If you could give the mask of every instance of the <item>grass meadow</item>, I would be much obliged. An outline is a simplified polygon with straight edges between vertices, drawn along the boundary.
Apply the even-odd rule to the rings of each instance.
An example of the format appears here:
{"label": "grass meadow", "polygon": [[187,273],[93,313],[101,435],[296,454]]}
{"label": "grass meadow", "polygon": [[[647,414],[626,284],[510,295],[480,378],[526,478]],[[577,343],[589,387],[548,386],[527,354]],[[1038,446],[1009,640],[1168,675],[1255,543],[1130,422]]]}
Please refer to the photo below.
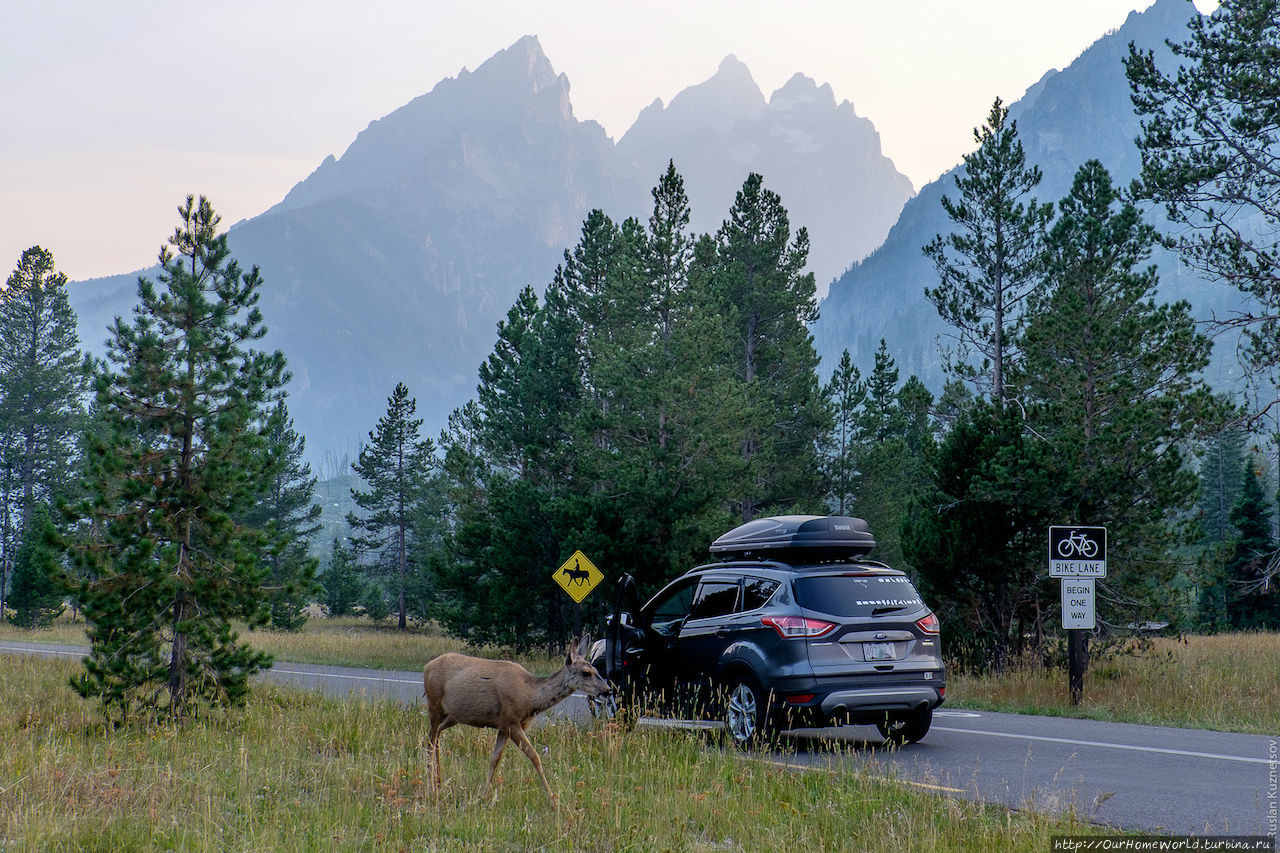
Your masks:
{"label": "grass meadow", "polygon": [[1066,669],[1047,669],[1034,661],[1023,662],[1000,674],[976,677],[953,673],[948,676],[948,706],[1022,713],[1031,713],[1258,734],[1280,734],[1280,633],[1237,633],[1179,638],[1158,638],[1125,646],[1101,656],[1095,656],[1086,671],[1082,703],[1076,706],[1069,704]]}
{"label": "grass meadow", "polygon": [[504,851],[508,850],[695,851],[790,849],[890,851],[1018,851],[1050,849],[1050,835],[1092,832],[1082,816],[1053,817],[984,806],[881,778],[872,769],[840,773],[785,769],[713,747],[696,734],[640,729],[625,733],[610,725],[581,728],[563,720],[537,726],[533,734],[561,806],[552,808],[525,757],[510,747],[491,796],[480,797],[493,733],[459,726],[443,736],[443,786],[431,791],[424,747],[427,728],[422,712],[385,702],[339,701],[285,688],[256,685],[245,710],[213,713],[178,726],[107,731],[94,709],[66,687],[75,662],[0,655],[0,848],[7,850],[275,850]]}
{"label": "grass meadow", "polygon": [[[533,736],[561,805],[553,810],[525,757],[509,746],[493,794],[480,797],[494,733],[457,726],[443,735],[443,788],[431,791],[425,752],[426,723],[422,710],[379,701],[336,700],[260,682],[243,711],[217,712],[180,725],[107,731],[94,707],[75,696],[66,683],[79,666],[74,661],[0,655],[0,850],[406,850],[410,851],[615,850],[733,851],[798,846],[809,849],[1018,851],[1049,848],[1051,835],[1094,832],[1086,815],[1053,816],[984,806],[883,777],[876,767],[852,771],[798,770],[747,760],[735,751],[709,747],[705,734],[644,728],[624,732],[604,723],[581,728],[561,718],[538,726]],[[1110,652],[1091,661],[1081,706],[1068,705],[1065,672],[1028,663],[996,676],[950,675],[948,705],[1260,733],[1280,732],[1280,634],[1236,634],[1151,641]],[[403,632],[353,619],[314,619],[298,635],[255,631],[247,639],[284,660],[409,670],[460,644],[429,628]],[[83,645],[83,625],[66,619],[38,632],[0,626],[0,639]],[[559,667],[557,658],[533,655],[520,662],[543,674]],[[500,649],[468,650],[498,656]]]}

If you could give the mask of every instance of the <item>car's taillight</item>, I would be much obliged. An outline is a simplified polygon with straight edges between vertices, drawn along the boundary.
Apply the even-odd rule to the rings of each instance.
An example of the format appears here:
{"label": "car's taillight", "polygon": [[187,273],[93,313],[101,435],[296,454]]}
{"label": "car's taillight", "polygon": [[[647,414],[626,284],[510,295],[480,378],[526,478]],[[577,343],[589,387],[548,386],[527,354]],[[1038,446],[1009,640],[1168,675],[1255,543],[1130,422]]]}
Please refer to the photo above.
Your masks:
{"label": "car's taillight", "polygon": [[820,620],[796,616],[765,616],[761,620],[763,624],[773,627],[782,638],[813,638],[823,636],[836,628],[836,624]]}
{"label": "car's taillight", "polygon": [[929,614],[916,622],[917,627],[922,631],[929,634],[940,634],[940,621],[934,612],[930,612]]}

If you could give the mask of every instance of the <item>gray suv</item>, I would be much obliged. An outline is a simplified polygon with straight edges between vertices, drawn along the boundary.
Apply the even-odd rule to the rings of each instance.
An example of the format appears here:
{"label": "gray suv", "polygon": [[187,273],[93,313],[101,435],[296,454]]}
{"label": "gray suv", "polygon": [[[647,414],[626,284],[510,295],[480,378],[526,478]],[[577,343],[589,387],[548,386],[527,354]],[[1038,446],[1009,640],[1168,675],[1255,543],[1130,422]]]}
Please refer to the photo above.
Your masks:
{"label": "gray suv", "polygon": [[946,687],[938,621],[904,573],[864,557],[875,545],[864,520],[829,516],[783,516],[754,520],[717,538],[710,551],[721,561],[697,567],[671,582],[641,608],[625,607],[622,594],[604,637],[592,650],[593,663],[618,687],[621,700],[721,718],[734,742],[750,746],[786,727],[874,723],[886,740],[899,744],[919,741],[930,728],[933,709],[943,702]]}

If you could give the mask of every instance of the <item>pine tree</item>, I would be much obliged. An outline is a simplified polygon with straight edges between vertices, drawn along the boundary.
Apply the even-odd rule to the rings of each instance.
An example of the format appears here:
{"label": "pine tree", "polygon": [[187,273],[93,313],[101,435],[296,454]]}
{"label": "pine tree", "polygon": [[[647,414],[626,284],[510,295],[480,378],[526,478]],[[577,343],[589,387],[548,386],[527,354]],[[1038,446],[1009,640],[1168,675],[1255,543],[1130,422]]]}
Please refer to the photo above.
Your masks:
{"label": "pine tree", "polygon": [[1175,566],[1170,557],[1171,523],[1192,507],[1198,484],[1183,450],[1225,418],[1225,413],[1201,377],[1212,343],[1198,331],[1186,302],[1158,305],[1153,299],[1158,282],[1154,267],[1142,268],[1157,238],[1133,205],[1114,190],[1107,170],[1095,160],[1080,167],[1048,240],[1047,281],[1049,288],[1034,297],[1024,335],[1025,373],[1019,380],[1029,399],[1042,404],[1027,417],[1035,431],[1052,449],[1052,473],[1060,494],[1056,523],[1106,525],[1112,538],[1126,544],[1109,558],[1107,585],[1114,597],[1148,605],[1166,605]]}
{"label": "pine tree", "polygon": [[733,346],[724,356],[744,391],[744,402],[738,414],[740,455],[747,468],[746,484],[735,502],[744,522],[763,512],[820,507],[821,488],[817,441],[830,427],[831,419],[816,374],[818,360],[806,325],[818,317],[813,274],[804,272],[808,251],[808,232],[801,227],[792,239],[788,214],[778,194],[764,188],[762,176],[752,173],[746,180],[717,236],[712,282]]}
{"label": "pine tree", "polygon": [[36,628],[47,624],[61,614],[65,606],[65,586],[58,560],[59,554],[51,544],[55,534],[48,509],[41,503],[33,511],[14,560],[13,587],[8,603],[14,613],[12,620],[14,624],[27,628]]}
{"label": "pine tree", "polygon": [[1273,508],[1266,499],[1259,473],[1253,465],[1247,465],[1243,474],[1243,483],[1240,497],[1232,510],[1230,518],[1237,531],[1231,555],[1224,568],[1228,591],[1227,600],[1228,623],[1236,629],[1273,630],[1280,627],[1280,549],[1273,534]]}
{"label": "pine tree", "polygon": [[[945,237],[938,235],[922,250],[935,264],[941,284],[925,291],[944,321],[956,329],[959,346],[949,357],[947,368],[953,375],[969,381],[1001,404],[1008,398],[1007,379],[1011,365],[1018,359],[1013,331],[1028,296],[1040,282],[1041,239],[1052,214],[1051,205],[1040,205],[1030,195],[1042,178],[1038,166],[1028,166],[1015,121],[1008,121],[1008,110],[997,97],[983,127],[973,130],[978,149],[964,158],[965,171],[955,179],[961,196],[958,202],[943,195],[942,206],[959,230]],[[978,367],[967,363],[970,351],[976,351],[983,361]]]}
{"label": "pine tree", "polygon": [[1229,586],[1223,568],[1234,545],[1235,530],[1230,519],[1232,510],[1239,498],[1246,468],[1245,455],[1245,434],[1237,427],[1230,427],[1209,438],[1200,459],[1198,513],[1200,539],[1203,549],[1200,559],[1197,593],[1198,620],[1202,629],[1224,630],[1230,623],[1228,612]]}
{"label": "pine tree", "polygon": [[189,197],[179,211],[181,222],[160,254],[159,286],[142,277],[132,323],[118,318],[110,330],[107,361],[96,366],[94,381],[102,431],[93,442],[88,467],[89,498],[80,505],[88,533],[77,554],[87,579],[78,589],[91,645],[84,672],[72,681],[82,696],[99,699],[108,718],[119,722],[139,712],[184,718],[204,703],[240,705],[246,696],[250,676],[269,665],[270,657],[239,642],[231,622],[241,619],[253,628],[267,617],[260,554],[265,544],[263,535],[234,521],[264,489],[272,468],[266,440],[260,429],[262,411],[280,398],[287,378],[284,355],[251,348],[266,333],[257,303],[262,280],[256,268],[246,274],[230,256],[225,234],[217,234],[220,219],[206,199]]}
{"label": "pine tree", "polygon": [[281,399],[265,418],[266,436],[271,456],[271,471],[266,490],[260,495],[252,508],[240,519],[242,523],[262,531],[271,543],[268,551],[263,555],[271,596],[271,624],[278,630],[298,631],[306,621],[304,609],[316,590],[315,575],[317,561],[308,554],[309,539],[323,527],[319,522],[321,507],[313,501],[317,479],[310,473],[310,465],[303,461],[305,438],[294,430],[285,402]]}
{"label": "pine tree", "polygon": [[364,584],[359,571],[356,557],[349,548],[345,547],[340,538],[334,537],[329,562],[321,578],[325,606],[330,617],[346,616],[352,613],[355,606],[361,602]]}
{"label": "pine tree", "polygon": [[854,498],[859,489],[860,477],[859,467],[860,433],[858,422],[866,396],[866,387],[846,348],[824,391],[832,407],[834,418],[834,427],[826,459],[825,470],[829,485],[833,508],[838,515],[845,515],[851,511]]}
{"label": "pine tree", "polygon": [[1275,73],[1277,51],[1280,47],[1280,4],[1250,0],[1223,0],[1212,15],[1191,15],[1187,42],[1169,42],[1178,70],[1166,74],[1157,64],[1154,52],[1131,48],[1125,64],[1136,112],[1142,117],[1138,145],[1143,165],[1138,189],[1142,197],[1164,205],[1170,221],[1179,227],[1175,241],[1183,260],[1212,279],[1234,286],[1250,297],[1250,307],[1219,325],[1238,326],[1248,332],[1250,358],[1258,372],[1280,365],[1280,250],[1274,236],[1280,224],[1280,134],[1276,120],[1276,105],[1280,100],[1280,80]]}
{"label": "pine tree", "polygon": [[632,574],[646,589],[660,584],[705,553],[705,542],[726,526],[722,498],[735,475],[736,449],[727,437],[734,401],[731,375],[715,361],[723,333],[705,277],[690,276],[695,241],[687,232],[690,211],[682,178],[670,163],[651,193],[653,202],[647,229],[633,218],[621,225],[600,298],[608,308],[607,317],[584,335],[589,355],[584,385],[599,418],[582,431],[577,444],[592,449],[577,456],[578,479],[593,485],[584,496],[591,516],[589,524],[579,525],[574,535],[592,540],[595,555],[614,571]]}
{"label": "pine tree", "polygon": [[868,378],[864,404],[858,415],[858,463],[862,474],[860,487],[851,505],[851,513],[867,521],[876,539],[875,557],[896,567],[908,568],[901,549],[901,528],[908,514],[910,501],[917,491],[925,487],[928,481],[926,454],[933,446],[929,412],[933,397],[914,375],[900,389],[898,383],[899,372],[885,341],[880,340],[872,373]]}
{"label": "pine tree", "polygon": [[1044,572],[1044,537],[1048,524],[1054,523],[1051,508],[1054,484],[1046,474],[1043,445],[1026,430],[1022,412],[1015,406],[999,406],[992,401],[978,400],[963,411],[932,457],[929,485],[913,503],[902,535],[901,548],[920,578],[921,593],[935,606],[944,624],[952,626],[949,654],[978,671],[1004,668],[1029,639],[1043,634],[1043,617],[1058,594],[1056,584]]}
{"label": "pine tree", "polygon": [[555,513],[556,493],[563,480],[563,466],[557,463],[570,448],[567,418],[581,396],[580,325],[569,306],[564,268],[558,269],[550,298],[559,302],[552,332],[547,332],[548,313],[543,311],[532,288],[523,290],[499,327],[495,349],[481,366],[477,400],[453,414],[443,439],[450,502],[454,513],[450,552],[438,565],[439,617],[450,631],[475,643],[498,643],[527,648],[539,639],[549,640],[561,617],[552,597],[532,593],[541,588],[560,555],[560,533]]}
{"label": "pine tree", "polygon": [[370,443],[363,448],[353,467],[369,491],[351,490],[351,496],[362,511],[361,515],[349,514],[347,519],[353,530],[353,541],[373,552],[378,560],[377,572],[393,579],[389,585],[400,630],[407,629],[407,593],[411,571],[416,575],[423,568],[414,561],[414,517],[429,476],[435,466],[433,442],[418,437],[422,420],[415,417],[416,403],[403,383],[399,383],[388,399],[388,410],[370,434]]}
{"label": "pine tree", "polygon": [[873,369],[867,380],[866,402],[861,420],[861,426],[864,439],[871,444],[881,444],[893,437],[901,436],[905,428],[897,403],[899,373],[895,361],[889,353],[886,341],[882,338],[874,357]]}
{"label": "pine tree", "polygon": [[38,246],[26,249],[0,295],[0,500],[4,503],[0,519],[0,613],[5,606],[6,568],[14,561],[16,544],[23,540],[36,505],[52,501],[67,489],[78,455],[77,437],[85,419],[80,397],[86,388],[76,329],[76,319],[68,300],[65,274],[56,271],[52,254]]}

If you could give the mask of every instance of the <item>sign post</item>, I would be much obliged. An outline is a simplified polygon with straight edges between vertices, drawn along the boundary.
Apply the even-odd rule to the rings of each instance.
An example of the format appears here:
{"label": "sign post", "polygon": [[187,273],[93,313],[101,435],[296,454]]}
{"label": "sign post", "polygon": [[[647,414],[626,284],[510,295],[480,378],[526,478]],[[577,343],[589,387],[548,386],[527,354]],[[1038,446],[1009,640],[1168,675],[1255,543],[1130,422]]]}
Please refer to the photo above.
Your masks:
{"label": "sign post", "polygon": [[1096,628],[1095,578],[1106,578],[1106,528],[1095,526],[1049,526],[1049,575],[1061,579],[1062,624],[1068,635],[1069,691],[1071,704],[1078,704],[1082,698],[1084,673],[1087,667],[1087,632]]}

